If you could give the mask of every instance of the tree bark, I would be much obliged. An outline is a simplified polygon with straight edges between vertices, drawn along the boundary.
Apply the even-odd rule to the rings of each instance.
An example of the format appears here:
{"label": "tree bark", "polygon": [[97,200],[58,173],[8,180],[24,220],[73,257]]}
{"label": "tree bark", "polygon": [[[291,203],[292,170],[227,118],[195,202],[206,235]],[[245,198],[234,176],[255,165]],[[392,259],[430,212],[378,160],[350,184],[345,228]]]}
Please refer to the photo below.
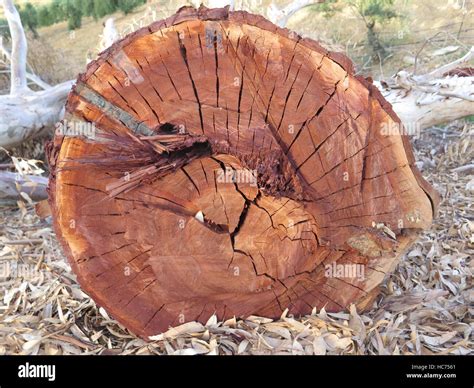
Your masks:
{"label": "tree bark", "polygon": [[[51,173],[49,192],[56,233],[83,288],[126,327],[145,338],[189,320],[205,321],[215,311],[220,319],[253,314],[278,317],[287,306],[292,314],[308,314],[314,306],[337,312],[355,302],[361,309],[371,305],[386,274],[393,270],[402,253],[431,222],[438,197],[417,171],[407,137],[399,133],[384,133],[384,127],[401,122],[373,84],[354,74],[352,63],[344,55],[328,52],[311,39],[304,39],[254,14],[217,9],[183,7],[173,16],[131,34],[101,54],[80,77],[68,99],[65,119],[75,135],[58,134],[48,148]],[[94,130],[80,134],[79,128]]]}

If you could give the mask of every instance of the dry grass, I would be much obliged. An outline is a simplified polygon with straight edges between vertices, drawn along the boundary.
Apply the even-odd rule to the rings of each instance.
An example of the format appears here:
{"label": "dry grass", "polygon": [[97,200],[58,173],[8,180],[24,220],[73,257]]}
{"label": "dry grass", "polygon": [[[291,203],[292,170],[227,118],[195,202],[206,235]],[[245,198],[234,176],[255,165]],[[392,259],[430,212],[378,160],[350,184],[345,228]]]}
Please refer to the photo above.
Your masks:
{"label": "dry grass", "polygon": [[[450,61],[461,56],[462,52],[474,44],[474,0],[465,0],[465,9],[458,7],[463,1],[429,0],[413,1],[395,0],[395,8],[400,17],[379,25],[377,29],[389,55],[382,65],[374,61],[366,44],[366,29],[360,17],[348,6],[340,6],[340,12],[335,13],[332,18],[326,18],[317,8],[306,8],[291,18],[288,27],[303,35],[320,41],[331,49],[345,52],[357,63],[359,72],[374,78],[388,78],[401,68],[409,68],[413,71],[413,63],[416,57],[418,71],[422,71],[426,65],[433,66]],[[113,17],[119,32],[126,33],[152,21],[149,16],[143,17],[153,9],[157,20],[171,15],[180,7],[191,3],[186,0],[155,0],[136,8],[132,14],[125,15],[119,12],[96,21],[91,17],[82,18],[82,28],[72,32],[68,31],[66,21],[38,29],[40,38],[36,40],[29,37],[29,44],[32,51],[29,56],[33,70],[52,83],[59,82],[74,78],[84,70],[87,58],[95,58],[104,21],[109,17]],[[261,0],[261,5],[251,11],[265,15],[267,6],[272,2],[281,6],[289,3],[289,0]],[[436,51],[447,46],[458,47],[452,52],[440,55]],[[244,3],[239,8],[250,10],[246,5],[252,3],[248,0],[237,0],[237,4]],[[0,74],[0,89],[4,90],[2,79]],[[50,0],[36,0],[37,3],[46,2]]]}
{"label": "dry grass", "polygon": [[[22,7],[28,2],[36,6],[39,6],[50,3],[53,0],[15,0],[14,3],[15,5],[19,5]],[[0,7],[0,18],[5,16],[4,15],[3,7]]]}
{"label": "dry grass", "polygon": [[[383,44],[387,50],[387,56],[381,64],[371,58],[370,50],[367,44],[367,29],[359,16],[349,7],[342,7],[340,12],[329,18],[325,17],[314,9],[296,14],[290,21],[288,27],[314,39],[330,42],[334,48],[344,52],[355,62],[360,73],[371,76],[375,79],[390,77],[402,68],[407,68],[412,72],[416,58],[418,71],[424,71],[426,66],[434,67],[460,57],[464,51],[474,44],[474,4],[472,0],[466,1],[464,9],[458,6],[461,2],[441,0],[415,1],[396,0],[394,8],[399,17],[389,20],[384,23],[378,23],[376,29]],[[436,50],[451,46],[454,51],[442,54]]]}
{"label": "dry grass", "polygon": [[323,309],[305,317],[290,317],[285,312],[279,320],[256,317],[240,320],[232,319],[220,323],[213,315],[205,325],[193,322],[174,328],[147,343],[129,333],[97,306],[80,288],[60,251],[49,223],[38,218],[31,207],[23,206],[18,209],[5,209],[1,212],[0,243],[0,275],[7,275],[0,278],[0,354],[473,354],[472,328],[473,298],[472,277],[473,267],[471,256],[474,251],[474,222],[472,214],[472,194],[474,190],[473,147],[472,139],[474,127],[470,121],[459,121],[446,127],[426,130],[421,138],[414,141],[418,163],[424,175],[442,195],[440,213],[431,229],[425,232],[403,259],[395,272],[384,281],[383,291],[370,311],[359,315],[354,308],[338,314],[326,313]]}
{"label": "dry grass", "polygon": [[[366,29],[363,22],[349,6],[343,6],[331,18],[327,18],[316,8],[307,8],[299,12],[290,20],[288,27],[305,36],[321,41],[331,48],[346,52],[357,64],[360,72],[375,77],[389,77],[401,68],[413,68],[413,62],[417,57],[417,68],[421,71],[426,64],[433,66],[458,58],[463,50],[474,45],[474,4],[472,0],[467,0],[464,10],[459,7],[460,1],[432,0],[412,1],[396,0],[395,8],[400,17],[378,26],[378,31],[383,42],[387,47],[389,56],[382,66],[373,61],[366,43]],[[67,32],[67,23],[63,22],[40,30],[40,36],[73,65],[69,66],[70,78],[82,71],[87,55],[96,55],[97,38],[102,32],[102,24],[107,17],[95,22],[92,18],[83,18],[83,27],[73,33]],[[185,0],[156,0],[138,8],[132,14],[125,16],[119,13],[110,16],[114,18],[119,32],[129,32],[131,27],[138,28],[140,20],[149,8],[155,10],[157,19],[168,17],[183,5],[190,4]],[[272,2],[282,6],[289,3],[289,0],[261,0],[262,5],[251,11],[266,16],[266,8]],[[453,52],[442,55],[435,55],[437,50],[447,46],[459,47]]]}

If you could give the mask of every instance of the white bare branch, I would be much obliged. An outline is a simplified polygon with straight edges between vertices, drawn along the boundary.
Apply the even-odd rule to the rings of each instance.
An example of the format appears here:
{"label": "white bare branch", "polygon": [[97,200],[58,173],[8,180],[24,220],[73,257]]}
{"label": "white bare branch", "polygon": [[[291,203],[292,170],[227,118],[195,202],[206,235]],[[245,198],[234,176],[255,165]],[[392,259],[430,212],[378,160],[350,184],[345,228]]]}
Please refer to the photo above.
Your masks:
{"label": "white bare branch", "polygon": [[[41,88],[45,90],[50,88],[51,86],[35,74],[30,73],[26,71],[26,78],[34,83]],[[11,62],[11,55],[9,51],[4,47],[2,37],[0,37],[0,54],[1,54],[5,57],[8,62]]]}
{"label": "white bare branch", "polygon": [[27,41],[18,11],[14,5],[12,0],[2,0],[5,16],[7,20],[12,41],[11,66],[11,82],[10,95],[18,95],[29,91],[26,79],[26,67],[27,45]]}
{"label": "white bare branch", "polygon": [[[18,12],[13,4],[12,0],[1,0],[8,23],[12,40],[12,50],[11,54],[1,45],[3,55],[11,62],[11,89],[9,95],[0,96],[0,146],[7,148],[15,146],[30,138],[40,135],[46,130],[54,126],[63,116],[65,101],[74,81],[68,81],[52,87],[43,82],[37,77],[27,73],[26,68],[27,44],[25,35]],[[27,78],[32,79],[46,90],[35,92],[30,90],[27,85]]]}
{"label": "white bare branch", "polygon": [[267,10],[267,18],[275,24],[281,27],[286,27],[289,20],[296,12],[310,5],[315,4],[322,2],[321,0],[295,0],[283,8],[279,8],[273,3],[270,4]]}
{"label": "white bare branch", "polygon": [[[429,103],[437,98],[442,100],[445,97],[453,97],[463,99],[474,102],[472,82],[472,77],[468,77],[448,76],[443,78],[433,79],[430,77],[414,77],[409,73],[405,71],[400,71],[395,75],[396,85],[407,90],[415,90],[423,93],[432,95],[429,99]],[[418,104],[423,104],[422,100],[418,100]]]}
{"label": "white bare branch", "polygon": [[429,73],[425,75],[425,78],[429,78],[431,79],[441,77],[445,74],[451,70],[462,67],[463,66],[467,64],[474,56],[474,46],[472,46],[468,52],[462,57],[457,60],[445,65],[440,67]]}
{"label": "white bare branch", "polygon": [[114,42],[118,40],[120,36],[116,28],[114,18],[108,18],[105,23],[103,31],[99,45],[99,51],[102,51],[111,46]]}
{"label": "white bare branch", "polygon": [[42,134],[46,130],[52,128],[63,117],[64,105],[68,94],[73,84],[73,81],[68,81],[63,83],[56,85],[47,90],[15,96],[9,95],[0,96],[0,146],[6,148],[10,148],[19,144],[26,140]]}
{"label": "white bare branch", "polygon": [[400,71],[393,77],[393,81],[388,83],[374,82],[397,114],[405,125],[410,128],[421,129],[455,120],[470,115],[474,114],[474,76],[445,75],[450,71],[468,64],[474,55],[474,47],[469,52],[461,58],[453,62],[438,68],[426,74],[416,76],[406,71]]}

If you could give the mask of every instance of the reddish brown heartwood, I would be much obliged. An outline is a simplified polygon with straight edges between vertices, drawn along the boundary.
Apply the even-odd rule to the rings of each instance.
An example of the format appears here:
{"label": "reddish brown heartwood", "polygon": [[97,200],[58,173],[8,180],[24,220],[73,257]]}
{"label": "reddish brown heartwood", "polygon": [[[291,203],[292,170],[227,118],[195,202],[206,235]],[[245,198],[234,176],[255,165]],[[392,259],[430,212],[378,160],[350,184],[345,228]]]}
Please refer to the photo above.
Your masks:
{"label": "reddish brown heartwood", "polygon": [[56,231],[83,289],[123,324],[144,338],[190,320],[206,321],[215,311],[219,318],[252,315],[278,317],[287,306],[292,314],[307,314],[314,306],[337,312],[356,302],[360,309],[370,305],[378,293],[378,286],[419,232],[430,226],[437,204],[437,195],[416,169],[410,144],[403,132],[387,133],[382,129],[400,121],[375,87],[362,77],[355,75],[350,61],[345,56],[326,51],[317,43],[272,24],[260,16],[220,9],[183,8],[173,16],[135,32],[102,53],[79,78],[67,101],[67,114],[75,120],[94,123],[94,137],[57,135],[48,149],[52,173],[49,190]]}

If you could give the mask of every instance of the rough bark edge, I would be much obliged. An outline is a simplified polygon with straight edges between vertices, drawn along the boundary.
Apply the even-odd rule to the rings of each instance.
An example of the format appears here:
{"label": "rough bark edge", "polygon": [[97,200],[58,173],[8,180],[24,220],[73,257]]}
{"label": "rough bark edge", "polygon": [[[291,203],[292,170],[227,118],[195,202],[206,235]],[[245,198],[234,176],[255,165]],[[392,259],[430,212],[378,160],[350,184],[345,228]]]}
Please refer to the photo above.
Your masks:
{"label": "rough bark edge", "polygon": [[[401,124],[401,121],[394,111],[391,105],[383,96],[378,88],[373,85],[371,78],[366,78],[354,74],[353,62],[344,53],[331,52],[323,48],[318,42],[308,38],[304,38],[286,28],[282,28],[275,25],[262,16],[243,11],[230,12],[228,7],[216,9],[209,9],[203,6],[198,9],[188,6],[184,6],[178,10],[176,14],[160,21],[155,22],[132,33],[123,38],[101,53],[97,59],[89,63],[85,72],[78,75],[78,81],[85,82],[102,64],[137,38],[156,32],[160,29],[178,25],[185,22],[198,19],[204,21],[223,21],[227,20],[252,26],[281,35],[325,56],[337,64],[346,72],[369,90],[369,98],[373,98],[379,103],[381,107],[396,123]],[[78,270],[78,264],[73,260],[69,260],[73,256],[67,241],[63,238],[58,223],[58,209],[55,205],[56,180],[55,178],[57,157],[62,144],[63,137],[57,136],[48,146],[47,152],[51,170],[51,177],[48,187],[48,193],[53,215],[53,227],[71,265],[80,283],[87,283]],[[439,199],[438,194],[423,178],[416,166],[413,151],[407,135],[401,134],[405,151],[409,164],[417,182],[429,199],[435,215]],[[368,309],[378,295],[378,287],[374,287],[365,298],[360,299],[356,304],[363,309]],[[88,293],[98,304],[104,306],[108,304],[92,288]],[[140,333],[141,329],[128,322],[128,326],[132,332]],[[120,321],[125,321],[118,310],[113,312],[115,317]],[[69,95],[75,94],[75,85]],[[394,262],[395,266],[399,259]]]}

